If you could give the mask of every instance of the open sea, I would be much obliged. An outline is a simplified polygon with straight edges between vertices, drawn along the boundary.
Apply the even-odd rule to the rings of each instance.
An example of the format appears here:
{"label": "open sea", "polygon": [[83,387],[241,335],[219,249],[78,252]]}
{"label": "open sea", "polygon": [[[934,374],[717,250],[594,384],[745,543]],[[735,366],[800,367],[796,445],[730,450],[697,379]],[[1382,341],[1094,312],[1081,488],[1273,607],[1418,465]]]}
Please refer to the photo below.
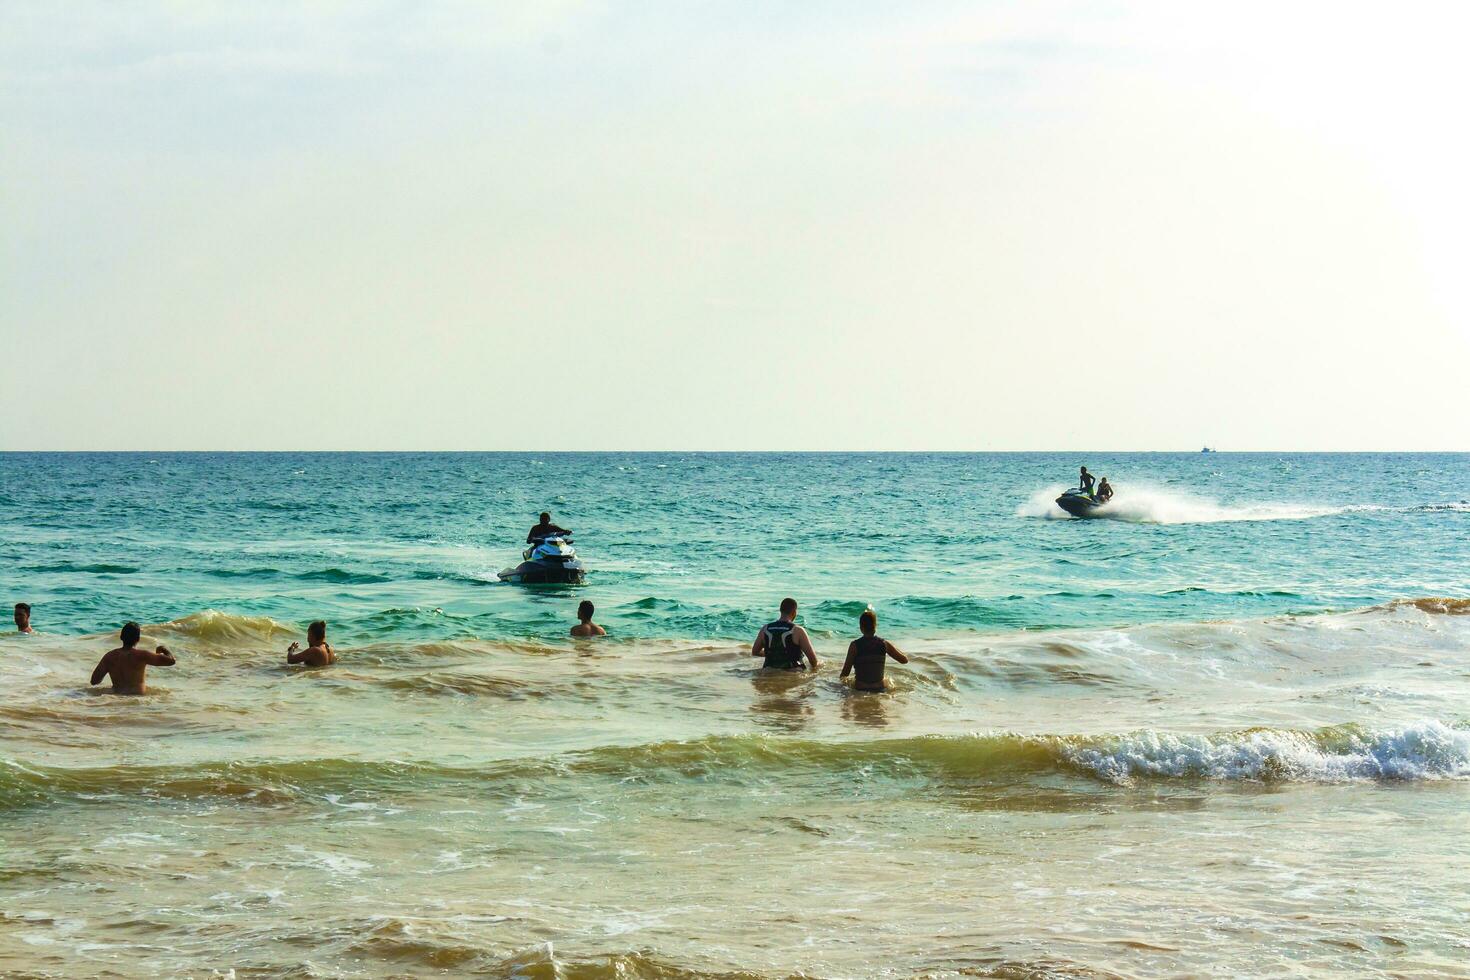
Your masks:
{"label": "open sea", "polygon": [[[36,635],[0,634],[0,968],[6,978],[86,976],[676,978],[899,977],[1470,976],[1470,455],[1252,454],[107,454],[0,454],[0,603],[31,602]],[[501,584],[539,510],[571,529],[589,575],[580,587]],[[179,656],[136,698],[88,689],[90,670],[129,618]],[[816,674],[765,673],[748,654],[751,639],[790,594],[824,662]],[[853,694],[836,674],[867,605],[912,664],[889,666],[890,694]],[[1050,503],[1084,463],[1117,488],[1109,519],[1070,520]],[[323,671],[285,667],[284,649],[320,617],[341,660]],[[592,599],[607,639],[569,639],[579,600]]]}

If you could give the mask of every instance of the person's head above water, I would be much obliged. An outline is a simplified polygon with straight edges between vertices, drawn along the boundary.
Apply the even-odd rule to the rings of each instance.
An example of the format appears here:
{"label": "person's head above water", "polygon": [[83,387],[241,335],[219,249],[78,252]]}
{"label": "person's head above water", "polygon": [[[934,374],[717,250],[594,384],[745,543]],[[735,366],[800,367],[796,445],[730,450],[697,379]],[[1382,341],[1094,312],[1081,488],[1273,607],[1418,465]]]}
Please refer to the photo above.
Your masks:
{"label": "person's head above water", "polygon": [[870,608],[861,613],[859,619],[859,624],[861,632],[866,636],[873,636],[876,630],[877,617],[875,611]]}
{"label": "person's head above water", "polygon": [[28,632],[31,613],[31,608],[29,604],[23,602],[15,603],[14,612],[14,621],[17,628],[20,632]]}
{"label": "person's head above water", "polygon": [[120,635],[123,645],[130,648],[139,642],[141,635],[140,626],[135,622],[129,621],[122,627]]}
{"label": "person's head above water", "polygon": [[307,628],[307,637],[309,645],[313,646],[317,646],[325,642],[327,629],[325,621],[318,620],[310,623]]}
{"label": "person's head above water", "polygon": [[584,599],[579,605],[577,612],[578,619],[585,623],[591,620],[595,611],[593,603]]}
{"label": "person's head above water", "polygon": [[780,604],[780,613],[783,618],[794,619],[798,608],[798,604],[794,598],[786,597]]}
{"label": "person's head above water", "polygon": [[544,512],[539,515],[539,521],[541,525],[551,524],[551,514],[548,512]]}

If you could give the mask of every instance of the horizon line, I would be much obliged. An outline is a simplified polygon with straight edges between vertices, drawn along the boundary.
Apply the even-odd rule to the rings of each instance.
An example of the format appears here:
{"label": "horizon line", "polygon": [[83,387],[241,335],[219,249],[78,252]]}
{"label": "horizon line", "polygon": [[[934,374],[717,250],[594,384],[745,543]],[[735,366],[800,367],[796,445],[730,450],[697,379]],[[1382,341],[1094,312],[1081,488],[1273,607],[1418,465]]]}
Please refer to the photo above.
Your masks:
{"label": "horizon line", "polygon": [[565,455],[688,454],[711,455],[792,454],[817,455],[1008,455],[1086,453],[1099,454],[1212,455],[1262,455],[1266,454],[1315,455],[1468,455],[1470,449],[1136,449],[1061,448],[1033,449],[605,449],[204,449],[0,449],[0,455],[163,454],[179,455],[228,454],[278,455],[283,454],[381,455],[397,454],[474,455],[494,454],[511,455]]}

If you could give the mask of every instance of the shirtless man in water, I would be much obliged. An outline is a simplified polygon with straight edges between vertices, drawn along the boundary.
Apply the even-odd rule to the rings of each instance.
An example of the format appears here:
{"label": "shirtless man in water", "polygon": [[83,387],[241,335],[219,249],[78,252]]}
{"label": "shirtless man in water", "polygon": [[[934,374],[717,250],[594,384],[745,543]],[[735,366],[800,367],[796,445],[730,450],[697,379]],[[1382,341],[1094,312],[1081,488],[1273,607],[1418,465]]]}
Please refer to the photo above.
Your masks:
{"label": "shirtless man in water", "polygon": [[145,674],[148,666],[173,666],[177,662],[174,656],[164,645],[159,645],[154,652],[136,649],[140,636],[140,627],[135,622],[128,622],[121,629],[122,646],[104,654],[94,670],[90,682],[94,686],[100,684],[107,675],[111,675],[113,692],[121,694],[146,694]]}
{"label": "shirtless man in water", "polygon": [[322,667],[335,663],[336,659],[334,651],[326,640],[326,623],[322,621],[315,621],[308,625],[307,634],[308,647],[303,650],[297,642],[290,643],[287,653],[287,663],[291,665],[301,664],[313,667]]}
{"label": "shirtless man in water", "polygon": [[606,636],[606,630],[592,621],[595,611],[593,603],[584,600],[580,603],[577,613],[579,624],[571,628],[570,635],[574,637],[583,637]]}

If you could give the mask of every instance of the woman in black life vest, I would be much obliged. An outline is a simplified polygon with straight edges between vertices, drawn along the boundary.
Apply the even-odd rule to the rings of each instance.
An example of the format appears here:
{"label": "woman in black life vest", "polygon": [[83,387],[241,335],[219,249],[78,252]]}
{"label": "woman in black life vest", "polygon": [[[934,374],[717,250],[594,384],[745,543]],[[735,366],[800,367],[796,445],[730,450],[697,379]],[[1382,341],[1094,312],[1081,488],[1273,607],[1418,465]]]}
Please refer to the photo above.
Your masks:
{"label": "woman in black life vest", "polygon": [[885,675],[886,660],[890,657],[902,664],[908,664],[908,657],[891,643],[875,635],[877,618],[875,612],[870,608],[860,615],[859,624],[863,635],[850,644],[841,675],[845,680],[855,669],[854,690],[880,692],[887,690]]}

